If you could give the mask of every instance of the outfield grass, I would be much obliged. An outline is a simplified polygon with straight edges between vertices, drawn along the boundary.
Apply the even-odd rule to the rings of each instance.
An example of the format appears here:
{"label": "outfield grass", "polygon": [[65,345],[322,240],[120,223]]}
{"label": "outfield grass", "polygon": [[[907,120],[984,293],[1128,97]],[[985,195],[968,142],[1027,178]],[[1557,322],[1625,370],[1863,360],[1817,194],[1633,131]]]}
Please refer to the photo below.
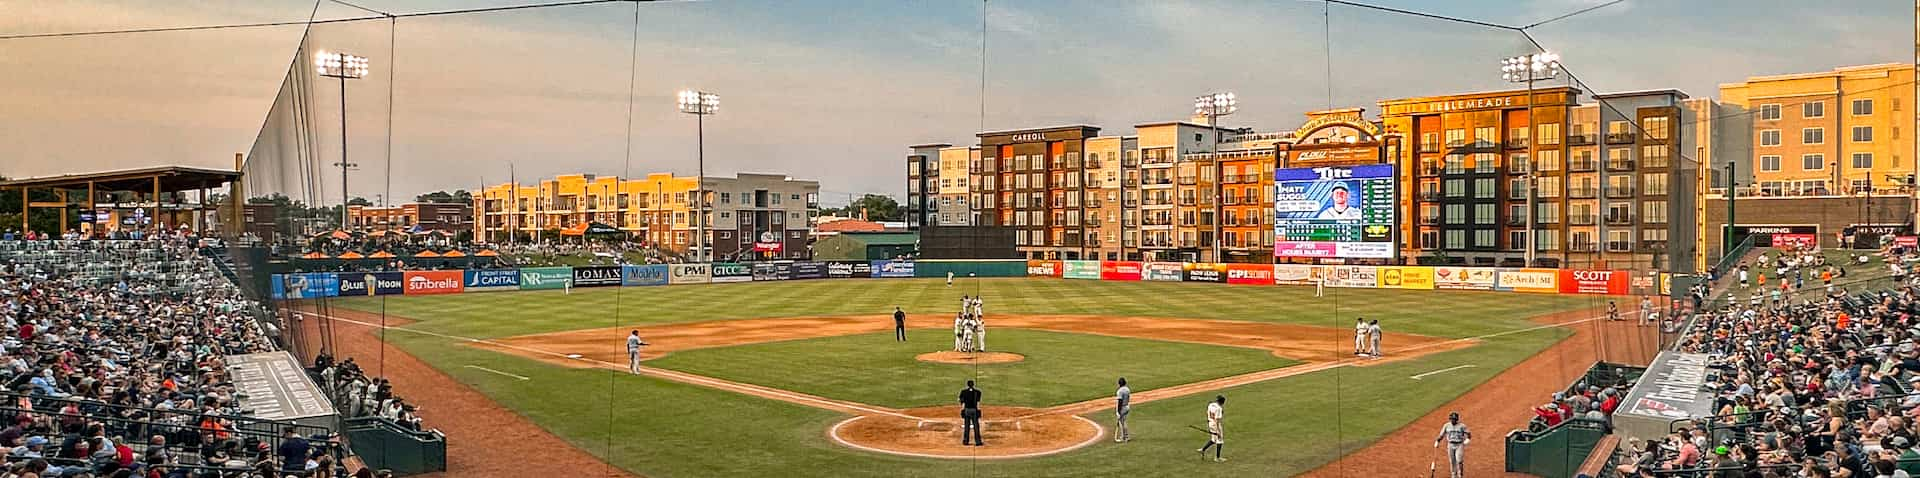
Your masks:
{"label": "outfield grass", "polygon": [[961,384],[971,379],[994,384],[987,401],[990,405],[1046,407],[1107,396],[1116,378],[1126,376],[1136,392],[1299,364],[1255,349],[996,327],[987,333],[992,350],[1024,354],[1023,362],[974,366],[920,362],[913,358],[920,353],[952,349],[952,337],[943,330],[912,330],[906,343],[895,342],[892,333],[858,335],[766,343],[675,352],[648,365],[805,393],[824,397],[897,408],[909,408],[953,404]]}
{"label": "outfield grass", "polygon": [[[1063,455],[1021,460],[976,462],[906,458],[856,451],[832,444],[824,430],[847,416],[810,407],[607,370],[566,368],[468,346],[462,341],[392,331],[387,337],[399,346],[589,452],[619,466],[651,477],[732,476],[1285,476],[1312,469],[1374,441],[1567,335],[1556,328],[1489,337],[1474,347],[1366,367],[1340,368],[1227,389],[1231,462],[1197,463],[1192,452],[1205,437],[1186,426],[1199,424],[1209,393],[1138,405],[1130,424],[1137,438],[1128,444],[1102,443]],[[634,323],[806,315],[887,313],[896,302],[915,312],[950,312],[962,291],[937,280],[853,280],[576,290],[571,296],[555,291],[337,300],[337,304],[420,319],[407,327],[472,337],[497,337]],[[1477,336],[1532,326],[1524,317],[1569,309],[1605,306],[1602,298],[1502,293],[1326,289],[1329,297],[1316,300],[1305,287],[1234,287],[1212,284],[1139,283],[1030,279],[981,279],[989,313],[1063,313],[1235,319],[1349,327],[1355,314],[1381,319],[1389,330],[1453,337]],[[1100,397],[1114,372],[1099,368],[1033,376],[989,376],[981,385],[996,395],[1018,393],[1009,388],[1061,390]],[[851,356],[749,349],[710,351],[757,365],[727,364],[731,368],[782,367],[798,371],[830,366],[836,379]],[[1174,368],[1191,357],[1191,351],[1141,351],[1131,347],[1118,352],[1122,362]],[[1588,363],[1569,363],[1563,373],[1538,378],[1555,383],[1570,382]],[[995,329],[988,343],[998,349],[1019,332]],[[1411,375],[1462,365],[1475,366],[1411,381]],[[655,362],[658,366],[698,357],[689,350]],[[469,364],[533,378],[524,381],[465,366]],[[933,387],[937,404],[945,402],[950,386]],[[1086,416],[1104,423],[1111,419],[1099,412]],[[485,440],[489,437],[448,437],[452,440]],[[798,373],[754,370],[769,376]],[[1378,470],[1383,476],[1409,470]]]}

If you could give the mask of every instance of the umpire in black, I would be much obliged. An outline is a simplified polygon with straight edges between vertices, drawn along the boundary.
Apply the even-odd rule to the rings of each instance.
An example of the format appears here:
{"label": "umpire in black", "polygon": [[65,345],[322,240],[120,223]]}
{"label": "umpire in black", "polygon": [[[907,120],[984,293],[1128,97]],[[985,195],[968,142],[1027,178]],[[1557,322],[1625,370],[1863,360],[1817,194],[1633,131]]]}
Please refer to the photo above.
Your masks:
{"label": "umpire in black", "polygon": [[906,315],[900,307],[896,306],[896,309],[893,314],[893,318],[895,325],[895,331],[896,341],[906,342],[906,330],[904,324]]}
{"label": "umpire in black", "polygon": [[966,388],[961,391],[958,398],[962,407],[960,416],[963,420],[962,441],[963,447],[968,445],[969,432],[972,438],[971,446],[984,446],[981,436],[980,421],[982,415],[979,406],[982,394],[975,386],[975,382],[969,379],[966,383]]}

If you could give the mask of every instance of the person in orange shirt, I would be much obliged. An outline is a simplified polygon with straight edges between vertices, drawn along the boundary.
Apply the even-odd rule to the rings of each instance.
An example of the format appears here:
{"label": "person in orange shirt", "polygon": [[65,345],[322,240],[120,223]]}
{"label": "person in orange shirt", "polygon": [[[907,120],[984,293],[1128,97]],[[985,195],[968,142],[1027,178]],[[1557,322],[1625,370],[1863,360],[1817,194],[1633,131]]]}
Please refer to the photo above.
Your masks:
{"label": "person in orange shirt", "polygon": [[1850,322],[1850,315],[1843,311],[1836,316],[1837,328],[1841,330],[1847,329]]}
{"label": "person in orange shirt", "polygon": [[1757,285],[1763,288],[1762,291],[1767,284],[1766,273],[1762,272],[1758,274],[1757,281]]}
{"label": "person in orange shirt", "polygon": [[1832,292],[1832,283],[1833,273],[1831,268],[1824,268],[1821,273],[1820,276],[1828,293]]}

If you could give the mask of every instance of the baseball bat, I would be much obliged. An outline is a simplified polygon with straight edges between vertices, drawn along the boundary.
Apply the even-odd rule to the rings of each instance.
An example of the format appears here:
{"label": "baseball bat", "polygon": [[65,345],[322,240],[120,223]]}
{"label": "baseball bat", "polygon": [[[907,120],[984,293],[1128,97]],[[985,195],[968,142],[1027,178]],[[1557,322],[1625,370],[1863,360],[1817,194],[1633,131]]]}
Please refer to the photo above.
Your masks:
{"label": "baseball bat", "polygon": [[1187,425],[1187,427],[1212,435],[1214,434],[1212,431],[1196,426],[1191,425]]}
{"label": "baseball bat", "polygon": [[1437,462],[1437,457],[1430,460],[1429,474],[1429,478],[1435,478],[1436,474]]}

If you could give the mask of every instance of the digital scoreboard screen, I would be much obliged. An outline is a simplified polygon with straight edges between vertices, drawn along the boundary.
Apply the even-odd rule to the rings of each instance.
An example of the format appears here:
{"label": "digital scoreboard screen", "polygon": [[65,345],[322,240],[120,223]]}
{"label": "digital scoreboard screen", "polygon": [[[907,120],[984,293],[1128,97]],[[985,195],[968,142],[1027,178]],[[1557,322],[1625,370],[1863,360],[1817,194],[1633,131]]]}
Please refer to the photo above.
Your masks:
{"label": "digital scoreboard screen", "polygon": [[1274,172],[1275,255],[1280,257],[1391,258],[1395,253],[1394,232],[1396,224],[1396,186],[1392,164],[1279,169]]}

